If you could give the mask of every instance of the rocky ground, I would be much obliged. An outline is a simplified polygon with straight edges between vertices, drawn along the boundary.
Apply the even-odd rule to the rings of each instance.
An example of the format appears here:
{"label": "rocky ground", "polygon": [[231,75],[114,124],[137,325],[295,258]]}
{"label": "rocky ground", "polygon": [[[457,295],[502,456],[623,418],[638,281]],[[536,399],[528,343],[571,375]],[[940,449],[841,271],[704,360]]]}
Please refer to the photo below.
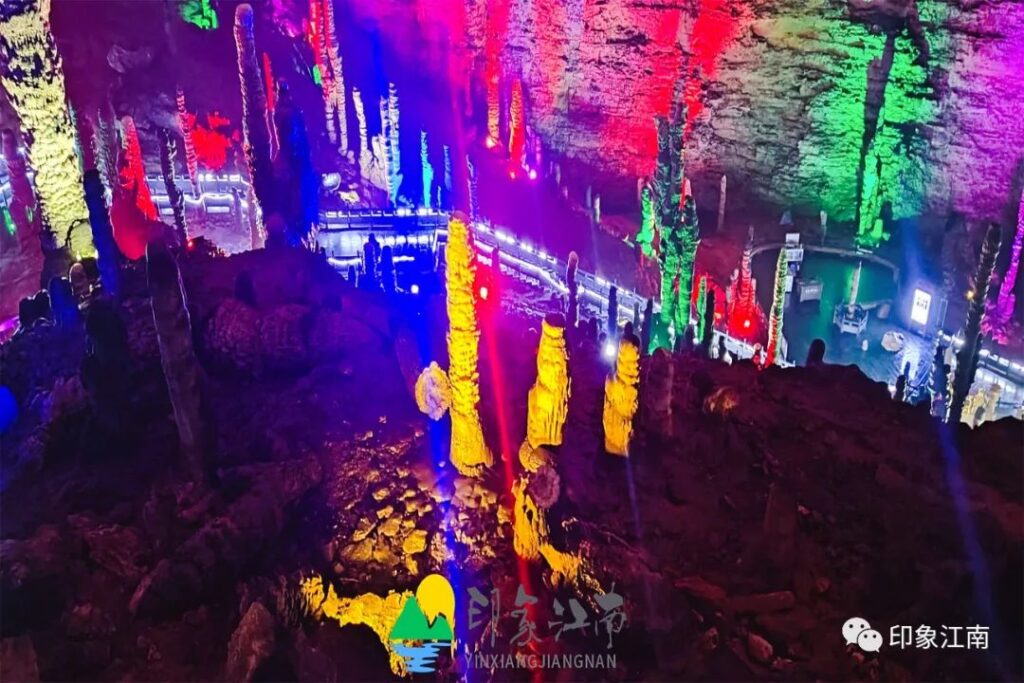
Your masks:
{"label": "rocky ground", "polygon": [[[411,387],[426,359],[445,363],[443,300],[404,301],[352,288],[313,255],[260,251],[223,258],[195,251],[179,259],[204,381],[206,416],[216,433],[207,485],[185,478],[142,271],[131,271],[121,314],[129,338],[121,403],[79,375],[87,339],[82,331],[37,326],[2,347],[3,375],[22,407],[19,419],[2,438],[2,664],[5,680],[377,680],[390,677],[388,652],[367,625],[338,626],[304,601],[299,582],[317,576],[343,598],[413,589],[424,574],[441,571],[455,583],[462,620],[469,587],[499,590],[510,607],[520,582],[538,599],[533,615],[543,639],[525,649],[535,652],[617,653],[615,669],[543,671],[543,679],[972,680],[1022,677],[1022,423],[1008,420],[947,434],[921,410],[889,400],[887,390],[848,366],[759,371],[749,364],[727,365],[688,355],[644,363],[633,453],[627,461],[604,454],[601,423],[603,381],[609,366],[590,339],[570,339],[572,389],[564,445],[552,450],[560,480],[558,501],[547,512],[554,546],[581,558],[587,585],[557,584],[546,564],[517,562],[512,549],[510,474],[519,470],[516,453],[524,433],[527,392],[534,381],[538,320],[524,315],[547,304],[541,296],[503,309],[484,324],[480,363],[483,424],[497,463],[478,481],[456,476],[447,460],[447,417],[435,424],[417,411]],[[889,649],[873,655],[845,645],[839,627],[850,616],[863,616],[886,635],[893,624],[990,625],[989,651]],[[572,597],[598,615],[597,588],[622,595],[627,621],[606,651],[606,631],[551,638],[547,627]],[[504,610],[493,652],[517,651],[518,619]],[[487,641],[467,620],[455,628],[471,644]],[[526,679],[530,672],[497,672],[496,678]],[[440,678],[466,673],[459,659]]]}

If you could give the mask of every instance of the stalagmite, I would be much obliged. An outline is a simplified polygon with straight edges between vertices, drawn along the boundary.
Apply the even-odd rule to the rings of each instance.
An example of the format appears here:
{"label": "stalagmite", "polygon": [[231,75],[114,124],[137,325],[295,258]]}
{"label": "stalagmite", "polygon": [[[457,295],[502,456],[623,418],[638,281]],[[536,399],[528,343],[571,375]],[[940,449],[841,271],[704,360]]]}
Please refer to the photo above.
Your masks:
{"label": "stalagmite", "polygon": [[0,81],[31,140],[28,153],[30,164],[35,172],[34,185],[40,208],[42,223],[55,233],[57,244],[62,245],[69,240],[72,255],[89,256],[94,251],[89,230],[71,230],[77,222],[85,219],[88,212],[82,192],[82,176],[75,150],[75,133],[66,104],[65,80],[60,58],[50,31],[49,20],[51,0],[24,0],[0,9]]}
{"label": "stalagmite", "polygon": [[345,155],[348,149],[348,130],[347,125],[345,85],[341,52],[337,36],[334,14],[333,0],[325,0],[324,5],[324,28],[327,51],[327,62],[331,68],[331,102],[334,115],[337,119],[337,140],[340,152]]}
{"label": "stalagmite", "polygon": [[981,349],[983,319],[990,281],[999,252],[1001,241],[1001,230],[998,224],[992,223],[988,227],[969,295],[967,315],[963,330],[964,334],[964,343],[956,354],[956,366],[950,376],[950,400],[947,418],[947,422],[954,425],[960,422],[965,402],[974,380]]}
{"label": "stalagmite", "polygon": [[394,83],[389,83],[387,102],[387,109],[388,117],[385,123],[384,132],[387,154],[390,197],[393,206],[397,206],[403,178],[401,167],[400,138],[399,136],[400,114],[397,88]]}
{"label": "stalagmite", "polygon": [[782,337],[786,289],[787,267],[787,259],[785,249],[781,249],[778,258],[775,279],[774,297],[770,315],[766,365],[773,365],[780,356],[779,347]]}
{"label": "stalagmite", "polygon": [[610,454],[628,457],[633,428],[632,422],[638,406],[639,356],[639,342],[634,336],[621,341],[614,371],[606,378],[603,415],[603,423],[605,439],[605,449]]}
{"label": "stalagmite", "polygon": [[150,243],[146,253],[148,278],[153,316],[162,365],[179,437],[180,447],[186,469],[194,482],[206,482],[206,461],[208,449],[212,444],[202,405],[201,388],[201,371],[193,345],[192,328],[184,289],[176,262],[166,248],[158,243]]}
{"label": "stalagmite", "polygon": [[94,242],[97,252],[100,275],[103,288],[112,299],[117,300],[120,295],[120,265],[123,258],[115,242],[105,198],[104,187],[97,170],[93,169],[86,172],[84,176],[84,190]]}
{"label": "stalagmite", "polygon": [[122,187],[134,195],[136,206],[148,220],[157,220],[158,212],[146,181],[144,162],[137,129],[132,116],[124,116],[121,120],[121,126],[124,134],[122,163],[119,169]]}
{"label": "stalagmite", "polygon": [[453,464],[463,475],[478,475],[482,467],[490,467],[493,458],[485,443],[478,411],[479,395],[478,350],[480,331],[476,315],[474,292],[476,268],[472,239],[467,221],[457,214],[450,219],[446,259],[447,308],[449,320],[448,342],[449,358],[449,375],[452,391],[452,430],[450,456]]}
{"label": "stalagmite", "polygon": [[262,65],[266,98],[267,123],[270,140],[271,159],[276,157],[280,148],[280,143],[275,119],[276,107],[276,87],[272,67],[272,63],[268,54],[265,51],[262,55]]}
{"label": "stalagmite", "polygon": [[160,144],[160,161],[163,180],[168,199],[172,209],[176,232],[179,245],[186,245],[188,238],[188,234],[185,220],[184,205],[184,194],[178,189],[175,179],[174,160],[176,153],[176,144],[166,129],[161,128],[157,131]]}
{"label": "stalagmite", "polygon": [[513,511],[513,546],[516,553],[519,557],[529,561],[539,560],[542,546],[547,545],[549,533],[545,514],[540,509],[527,490],[528,484],[528,475],[520,475],[513,485],[514,506]]}
{"label": "stalagmite", "polygon": [[578,300],[578,282],[576,276],[578,265],[578,254],[573,250],[569,255],[567,264],[566,277],[566,284],[568,291],[568,297],[566,317],[566,327],[571,330],[577,326],[579,305]]}
{"label": "stalagmite", "polygon": [[97,164],[97,168],[106,187],[112,191],[118,185],[117,158],[117,151],[120,147],[115,128],[114,117],[108,105],[96,111],[93,140],[94,152]]}
{"label": "stalagmite", "polygon": [[179,87],[176,93],[176,103],[178,123],[181,129],[184,147],[186,167],[191,185],[192,193],[194,197],[199,195],[198,166],[198,158],[195,146],[194,133],[195,116],[186,110],[185,96],[183,90]]}
{"label": "stalagmite", "polygon": [[267,123],[266,101],[261,70],[256,54],[254,30],[254,15],[251,5],[242,3],[236,8],[234,27],[238,69],[242,97],[243,111],[242,129],[250,182],[262,217],[261,225],[265,227],[266,221],[276,212],[275,185],[270,154],[270,138]]}
{"label": "stalagmite", "polygon": [[527,470],[536,471],[546,458],[533,456],[531,452],[539,450],[543,445],[557,446],[562,444],[564,424],[567,416],[569,396],[571,392],[565,338],[565,318],[559,314],[550,314],[543,321],[540,341],[537,356],[537,378],[528,396],[527,437],[520,455],[521,463]]}

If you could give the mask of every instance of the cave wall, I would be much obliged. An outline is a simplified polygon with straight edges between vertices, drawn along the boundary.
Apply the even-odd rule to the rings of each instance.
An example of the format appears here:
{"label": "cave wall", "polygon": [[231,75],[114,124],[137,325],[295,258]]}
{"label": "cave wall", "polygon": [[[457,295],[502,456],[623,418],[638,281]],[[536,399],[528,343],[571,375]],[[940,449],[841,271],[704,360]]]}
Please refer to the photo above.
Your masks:
{"label": "cave wall", "polygon": [[813,213],[823,208],[836,220],[854,220],[864,157],[870,143],[881,164],[881,193],[898,217],[961,211],[974,218],[1005,218],[1015,203],[1011,189],[1024,157],[1024,92],[1016,83],[1024,66],[1024,3],[975,0],[442,0],[348,0],[349,10],[419,62],[429,61],[450,73],[501,74],[505,88],[514,75],[521,74],[528,100],[528,120],[549,147],[629,181],[652,172],[656,146],[653,116],[667,111],[678,79],[689,108],[687,171],[698,195],[715,192],[721,172],[730,175],[730,191]]}

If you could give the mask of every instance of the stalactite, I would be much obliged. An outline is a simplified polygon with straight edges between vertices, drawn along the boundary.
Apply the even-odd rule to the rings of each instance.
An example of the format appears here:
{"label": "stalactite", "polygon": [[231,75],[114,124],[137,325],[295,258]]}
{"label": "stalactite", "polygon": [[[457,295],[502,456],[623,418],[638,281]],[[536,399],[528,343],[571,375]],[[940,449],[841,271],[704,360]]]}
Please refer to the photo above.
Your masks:
{"label": "stalactite", "polygon": [[280,143],[277,129],[275,116],[276,112],[276,89],[271,60],[268,54],[265,51],[262,55],[262,68],[266,98],[267,123],[270,140],[270,150],[271,158],[275,158],[280,148]]}
{"label": "stalactite", "polygon": [[526,128],[522,81],[518,77],[513,81],[509,110],[509,137],[508,148],[511,161],[516,169],[522,168],[525,164]]}
{"label": "stalactite", "polygon": [[242,129],[249,176],[260,211],[264,225],[277,210],[277,203],[275,195],[275,183],[270,153],[270,138],[267,125],[266,99],[261,71],[256,54],[254,30],[254,15],[251,5],[243,3],[236,8],[234,26],[238,72],[242,97],[243,111]]}
{"label": "stalactite", "polygon": [[488,146],[492,147],[498,145],[501,139],[500,124],[500,81],[496,57],[488,55],[485,73],[486,89]]}
{"label": "stalactite", "polygon": [[480,215],[479,211],[478,194],[478,172],[467,154],[466,160],[469,183],[469,204],[470,218],[474,220],[478,220]]}
{"label": "stalactite", "polygon": [[476,315],[474,288],[476,268],[472,239],[467,221],[458,215],[450,219],[446,258],[447,307],[449,320],[448,342],[449,356],[449,376],[452,388],[452,428],[450,457],[457,470],[464,475],[478,475],[481,469],[492,465],[492,455],[485,444],[478,410],[479,396],[478,351],[480,332]]}
{"label": "stalactite", "polygon": [[186,110],[185,96],[182,88],[178,87],[176,94],[176,100],[177,116],[182,135],[184,146],[186,167],[192,190],[192,194],[195,198],[199,194],[198,161],[194,137],[195,116]]}
{"label": "stalactite", "polygon": [[247,185],[247,193],[246,202],[247,204],[246,217],[249,228],[251,249],[259,249],[264,246],[266,236],[261,227],[261,222],[258,214],[259,208],[252,185]]}
{"label": "stalactite", "polygon": [[84,177],[84,194],[88,210],[93,239],[97,252],[98,267],[105,292],[112,298],[116,300],[120,297],[121,289],[120,265],[123,259],[115,241],[105,197],[105,191],[99,172],[95,169],[86,171]]}
{"label": "stalactite", "polygon": [[327,62],[331,69],[331,99],[333,111],[332,119],[337,118],[337,141],[341,154],[346,154],[348,147],[348,134],[346,110],[346,100],[342,58],[336,30],[334,14],[333,0],[325,0],[323,14],[325,39],[327,50]]}
{"label": "stalactite", "polygon": [[208,449],[212,443],[202,404],[201,387],[201,371],[193,345],[192,329],[187,306],[187,301],[179,270],[172,255],[160,243],[151,243],[147,250],[147,270],[153,316],[163,371],[178,433],[180,448],[187,471],[195,482],[205,482],[207,469],[206,461]]}
{"label": "stalactite", "polygon": [[567,264],[566,277],[566,284],[568,291],[568,299],[566,317],[566,325],[568,329],[573,329],[577,326],[579,305],[578,298],[578,285],[577,276],[578,262],[578,254],[573,250],[569,255]]}
{"label": "stalactite", "polygon": [[433,206],[432,195],[432,189],[434,177],[434,172],[429,160],[429,155],[428,134],[425,130],[421,130],[420,141],[420,153],[422,177],[422,185],[423,207],[430,208]]}
{"label": "stalactite", "polygon": [[367,124],[361,92],[358,88],[353,88],[352,94],[358,129],[359,141],[359,151],[357,155],[357,160],[359,164],[360,172],[363,179],[368,179],[371,173],[372,161],[370,154]]}
{"label": "stalactite", "polygon": [[628,456],[633,430],[633,419],[638,406],[639,358],[639,341],[634,336],[622,340],[619,347],[615,368],[606,380],[605,385],[603,416],[603,424],[605,440],[605,450],[611,455]]}
{"label": "stalactite", "polygon": [[1022,191],[1018,212],[1017,226],[1010,254],[1010,261],[1002,280],[996,300],[991,306],[983,325],[983,330],[990,333],[997,342],[1005,344],[1010,340],[1010,327],[1016,305],[1015,291],[1022,250],[1024,246],[1024,191]]}
{"label": "stalactite", "polygon": [[780,249],[775,276],[775,282],[773,302],[770,315],[766,365],[774,364],[779,353],[779,345],[782,338],[788,264],[785,249]]}
{"label": "stalactite", "polygon": [[157,131],[160,144],[160,159],[163,181],[173,213],[176,235],[179,245],[185,245],[188,240],[188,233],[185,220],[184,203],[184,196],[177,186],[175,178],[174,160],[176,153],[176,145],[169,132],[162,128]]}
{"label": "stalactite", "polygon": [[83,256],[92,255],[93,247],[88,231],[72,229],[77,222],[85,219],[88,212],[82,193],[82,175],[76,159],[74,132],[66,104],[65,80],[60,58],[50,31],[49,20],[51,0],[24,0],[8,8],[0,8],[0,80],[24,128],[30,134],[29,160],[35,172],[34,185],[40,208],[42,224],[54,232],[59,245],[69,242],[71,253]]}
{"label": "stalactite", "polygon": [[444,201],[441,208],[451,209],[453,205],[453,201],[452,196],[454,183],[453,176],[453,163],[451,150],[448,145],[443,145],[444,176]]}
{"label": "stalactite", "polygon": [[398,98],[396,86],[392,82],[389,86],[388,97],[380,97],[380,115],[382,126],[382,137],[384,144],[388,194],[390,203],[393,207],[398,205],[399,193],[402,181],[399,138],[399,123]]}
{"label": "stalactite", "polygon": [[[524,445],[533,450],[546,446],[557,446],[563,443],[563,430],[568,408],[568,400],[571,392],[565,337],[565,318],[560,314],[551,314],[544,318],[537,355],[537,378],[528,396],[527,437]],[[528,458],[521,464],[528,470],[537,471],[542,459]]]}
{"label": "stalactite", "polygon": [[956,366],[950,377],[950,400],[947,417],[947,422],[955,425],[960,422],[965,401],[973,383],[978,364],[982,338],[982,326],[989,285],[1002,240],[1000,226],[994,223],[988,226],[968,300],[967,316],[963,330],[964,334],[964,343],[956,355]]}

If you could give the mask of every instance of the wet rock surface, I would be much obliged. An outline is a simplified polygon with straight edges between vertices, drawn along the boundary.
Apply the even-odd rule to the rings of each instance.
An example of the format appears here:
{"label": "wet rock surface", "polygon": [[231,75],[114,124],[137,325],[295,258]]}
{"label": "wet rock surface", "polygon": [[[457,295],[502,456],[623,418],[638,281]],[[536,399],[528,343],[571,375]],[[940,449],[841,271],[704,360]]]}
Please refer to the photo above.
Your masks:
{"label": "wet rock surface", "polygon": [[[15,429],[3,436],[2,665],[25,680],[178,679],[375,680],[390,677],[389,654],[371,629],[318,617],[298,591],[301,580],[318,576],[343,605],[358,605],[357,597],[413,590],[426,573],[458,574],[461,606],[470,587],[499,590],[511,604],[519,583],[529,582],[539,627],[556,620],[573,598],[597,616],[610,590],[623,597],[627,621],[612,637],[568,633],[535,646],[537,652],[616,653],[616,668],[572,672],[573,679],[990,679],[1021,674],[1020,656],[995,644],[1019,642],[1024,517],[1021,484],[1021,423],[1009,420],[945,432],[924,410],[890,401],[887,390],[853,368],[833,367],[758,370],[750,363],[727,365],[685,354],[656,360],[673,370],[637,418],[629,459],[603,453],[602,388],[609,369],[593,342],[571,333],[567,346],[572,387],[562,445],[545,449],[553,470],[530,490],[543,502],[555,555],[521,565],[512,552],[511,480],[525,433],[528,390],[535,382],[538,319],[522,317],[532,307],[506,306],[484,326],[480,357],[482,423],[497,462],[478,480],[457,476],[448,460],[448,416],[433,422],[417,409],[394,342],[408,325],[401,306],[382,295],[352,290],[311,255],[255,252],[230,258],[188,257],[180,261],[195,326],[200,331],[234,295],[239,272],[253,272],[257,307],[295,306],[339,316],[333,325],[361,330],[342,344],[303,355],[302,363],[254,373],[227,366],[196,337],[217,438],[211,458],[216,474],[207,488],[182,480],[176,434],[158,363],[144,342],[130,347],[138,427],[115,449],[89,448],[91,403],[66,412],[23,411]],[[891,649],[866,654],[844,644],[840,627],[850,616],[862,616],[885,635],[897,624],[988,624],[992,635],[991,651]],[[76,365],[39,363],[15,367],[20,402],[77,374]],[[41,425],[59,434],[40,468],[17,467],[17,454]],[[133,336],[146,340],[145,298],[130,298],[122,310]],[[426,323],[436,360],[444,366],[444,315],[427,314]],[[517,620],[506,615],[498,630],[496,652],[516,652]],[[965,550],[964,522],[974,535],[990,580],[977,583],[978,561]],[[4,345],[4,359],[29,359],[28,337]],[[642,360],[641,403],[652,362]],[[990,616],[978,611],[979,599],[995,606]],[[960,455],[959,468],[948,461],[950,446]]]}

